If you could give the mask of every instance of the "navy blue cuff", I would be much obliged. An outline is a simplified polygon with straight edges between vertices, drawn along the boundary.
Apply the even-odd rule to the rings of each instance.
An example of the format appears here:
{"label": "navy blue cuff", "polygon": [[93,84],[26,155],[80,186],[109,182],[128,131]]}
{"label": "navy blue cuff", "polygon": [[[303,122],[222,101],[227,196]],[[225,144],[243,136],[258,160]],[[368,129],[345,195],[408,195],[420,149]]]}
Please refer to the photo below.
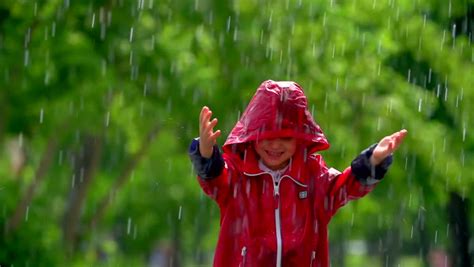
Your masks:
{"label": "navy blue cuff", "polygon": [[213,149],[213,153],[210,159],[205,158],[200,154],[199,147],[199,139],[195,138],[190,145],[188,153],[189,155],[195,171],[197,175],[204,179],[211,179],[217,177],[221,174],[224,167],[224,161],[221,153],[217,145],[214,145]]}
{"label": "navy blue cuff", "polygon": [[361,153],[356,159],[354,159],[351,165],[352,172],[358,181],[365,185],[371,185],[379,182],[383,178],[387,171],[393,160],[392,154],[385,158],[382,162],[375,166],[370,163],[370,158],[377,144],[374,144],[368,148]]}

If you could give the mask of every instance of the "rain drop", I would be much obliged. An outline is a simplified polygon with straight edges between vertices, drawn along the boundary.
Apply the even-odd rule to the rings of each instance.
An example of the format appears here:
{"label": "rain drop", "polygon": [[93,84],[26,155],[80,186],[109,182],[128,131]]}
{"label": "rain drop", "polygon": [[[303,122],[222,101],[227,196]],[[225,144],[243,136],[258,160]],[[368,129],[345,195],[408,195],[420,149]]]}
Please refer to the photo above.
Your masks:
{"label": "rain drop", "polygon": [[44,80],[44,84],[47,85],[49,84],[50,75],[49,71],[46,71],[45,74]]}
{"label": "rain drop", "polygon": [[23,134],[22,131],[19,135],[19,138],[18,142],[20,147],[23,147]]}
{"label": "rain drop", "polygon": [[452,4],[451,0],[449,1],[448,10],[448,16],[450,19],[452,12]]}
{"label": "rain drop", "polygon": [[231,16],[228,16],[226,24],[226,32],[228,33],[230,30],[231,20]]}
{"label": "rain drop", "polygon": [[53,37],[55,37],[56,29],[56,23],[54,22],[52,22],[52,26],[51,35]]}
{"label": "rain drop", "polygon": [[105,76],[106,75],[107,67],[107,63],[105,59],[103,59],[101,65],[101,72],[102,76]]}
{"label": "rain drop", "polygon": [[452,45],[453,49],[455,48],[456,32],[456,24],[453,24],[452,31],[452,39],[453,43]]}
{"label": "rain drop", "polygon": [[467,128],[465,123],[464,122],[462,136],[462,141],[465,142],[466,140]]}
{"label": "rain drop", "polygon": [[93,13],[91,21],[91,28],[94,28],[95,22],[95,13]]}
{"label": "rain drop", "polygon": [[110,118],[110,112],[109,110],[106,114],[105,122],[105,126],[108,127],[109,126]]}
{"label": "rain drop", "polygon": [[60,150],[59,153],[58,165],[60,165],[61,166],[63,162],[63,150]]}
{"label": "rain drop", "polygon": [[440,48],[441,52],[443,50],[444,42],[445,44],[446,34],[446,30],[443,30],[443,34],[440,46]]}
{"label": "rain drop", "polygon": [[106,31],[106,25],[103,23],[101,23],[100,26],[100,39],[103,40],[105,39]]}
{"label": "rain drop", "polygon": [[27,222],[29,217],[29,204],[26,209],[25,216],[25,222]]}
{"label": "rain drop", "polygon": [[25,67],[28,66],[29,62],[29,50],[27,49],[25,49],[24,56],[24,65]]}
{"label": "rain drop", "polygon": [[41,125],[43,122],[44,111],[43,108],[41,108],[40,113],[40,120],[39,121]]}
{"label": "rain drop", "polygon": [[127,224],[127,235],[131,234],[130,233],[131,227],[131,219],[129,216]]}
{"label": "rain drop", "polygon": [[233,40],[234,42],[237,41],[238,37],[238,28],[236,27],[235,26],[233,36]]}

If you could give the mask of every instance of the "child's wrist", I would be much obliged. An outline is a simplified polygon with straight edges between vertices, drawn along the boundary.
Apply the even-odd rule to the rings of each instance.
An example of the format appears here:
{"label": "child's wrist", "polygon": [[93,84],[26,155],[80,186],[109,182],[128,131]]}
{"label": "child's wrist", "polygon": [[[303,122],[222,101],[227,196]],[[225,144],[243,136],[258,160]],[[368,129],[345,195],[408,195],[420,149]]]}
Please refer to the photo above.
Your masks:
{"label": "child's wrist", "polygon": [[377,157],[377,159],[372,155],[371,154],[370,160],[370,164],[373,166],[377,166],[379,164],[384,160],[382,159],[378,159]]}
{"label": "child's wrist", "polygon": [[199,151],[201,155],[201,156],[208,159],[212,157],[213,151],[213,147],[212,147],[209,149],[202,148],[201,143],[199,147]]}

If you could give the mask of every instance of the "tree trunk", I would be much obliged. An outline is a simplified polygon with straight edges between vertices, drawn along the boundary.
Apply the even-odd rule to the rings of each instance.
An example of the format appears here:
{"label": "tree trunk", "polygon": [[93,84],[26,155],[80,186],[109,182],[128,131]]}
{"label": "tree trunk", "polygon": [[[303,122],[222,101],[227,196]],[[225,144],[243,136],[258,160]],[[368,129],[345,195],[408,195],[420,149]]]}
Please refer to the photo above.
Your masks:
{"label": "tree trunk", "polygon": [[74,170],[72,188],[67,207],[64,217],[63,232],[66,248],[70,254],[74,249],[77,241],[78,228],[84,202],[85,202],[89,187],[100,162],[102,149],[102,139],[98,137],[87,136],[80,152],[76,157],[74,161]]}
{"label": "tree trunk", "polygon": [[394,224],[391,229],[388,230],[385,237],[383,241],[384,243],[384,248],[382,256],[382,266],[389,267],[398,266],[398,264],[400,253],[401,244],[400,243],[400,233],[399,224],[397,223],[396,225]]}
{"label": "tree trunk", "polygon": [[[340,238],[340,240],[335,242],[334,243],[331,247],[330,252],[331,250],[331,260],[332,266],[336,266],[345,267],[345,259],[347,255],[346,250],[347,239],[343,237],[344,238]],[[345,233],[344,236],[346,236]]]}
{"label": "tree trunk", "polygon": [[27,189],[21,200],[17,206],[12,216],[7,220],[6,229],[6,233],[11,231],[15,231],[20,225],[25,215],[27,209],[30,205],[33,198],[36,190],[45,178],[47,171],[50,167],[52,163],[56,149],[57,145],[57,137],[53,135],[48,141],[47,147],[43,154],[39,164],[35,172],[35,175],[33,180]]}
{"label": "tree trunk", "polygon": [[126,166],[121,173],[106,196],[100,201],[98,207],[93,216],[90,224],[93,229],[99,224],[103,217],[108,206],[118,190],[127,182],[132,172],[146,153],[152,142],[158,133],[160,128],[156,125],[148,134],[142,145],[138,151],[132,156]]}
{"label": "tree trunk", "polygon": [[184,255],[181,254],[183,254],[181,250],[181,226],[182,220],[181,215],[182,211],[182,207],[180,206],[178,210],[178,215],[177,219],[174,224],[173,230],[172,249],[172,260],[170,264],[170,267],[181,267],[182,265],[182,259]]}
{"label": "tree trunk", "polygon": [[457,192],[451,192],[449,202],[447,207],[448,209],[449,225],[453,243],[452,252],[453,267],[471,267],[472,265],[471,260],[469,254],[469,249],[470,231],[469,233],[468,199],[461,197]]}
{"label": "tree trunk", "polygon": [[200,202],[194,224],[195,227],[194,232],[194,238],[192,248],[194,248],[193,255],[194,262],[198,265],[203,265],[207,263],[206,252],[208,251],[203,251],[203,246],[202,245],[204,237],[209,231],[210,227],[209,224],[209,220],[212,216],[209,214],[210,208],[208,204],[209,202],[202,196],[199,201]]}
{"label": "tree trunk", "polygon": [[419,237],[419,257],[425,267],[429,267],[428,256],[430,247],[429,242],[427,231],[425,223],[426,216],[425,215],[425,211],[423,208],[419,208],[417,224],[418,231]]}

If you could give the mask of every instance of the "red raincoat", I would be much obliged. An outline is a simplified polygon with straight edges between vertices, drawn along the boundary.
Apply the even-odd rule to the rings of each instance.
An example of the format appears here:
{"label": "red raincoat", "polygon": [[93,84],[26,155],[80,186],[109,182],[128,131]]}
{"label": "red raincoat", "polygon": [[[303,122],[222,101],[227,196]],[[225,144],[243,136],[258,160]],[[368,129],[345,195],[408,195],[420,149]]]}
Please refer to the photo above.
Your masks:
{"label": "red raincoat", "polygon": [[[350,167],[341,173],[327,167],[321,156],[314,153],[329,148],[327,140],[307,109],[307,101],[302,89],[299,85],[293,82],[283,82],[265,81],[260,86],[242,116],[233,129],[223,147],[224,169],[218,177],[211,179],[198,179],[205,193],[212,197],[219,205],[221,217],[221,227],[214,259],[214,266],[231,267],[302,266],[329,267],[328,234],[328,223],[337,210],[350,200],[362,197],[374,187],[361,184],[353,175]],[[280,137],[295,136],[298,141],[298,148],[291,160],[289,167],[278,182],[267,172],[262,171],[258,165],[258,157],[252,144],[259,139]]]}

